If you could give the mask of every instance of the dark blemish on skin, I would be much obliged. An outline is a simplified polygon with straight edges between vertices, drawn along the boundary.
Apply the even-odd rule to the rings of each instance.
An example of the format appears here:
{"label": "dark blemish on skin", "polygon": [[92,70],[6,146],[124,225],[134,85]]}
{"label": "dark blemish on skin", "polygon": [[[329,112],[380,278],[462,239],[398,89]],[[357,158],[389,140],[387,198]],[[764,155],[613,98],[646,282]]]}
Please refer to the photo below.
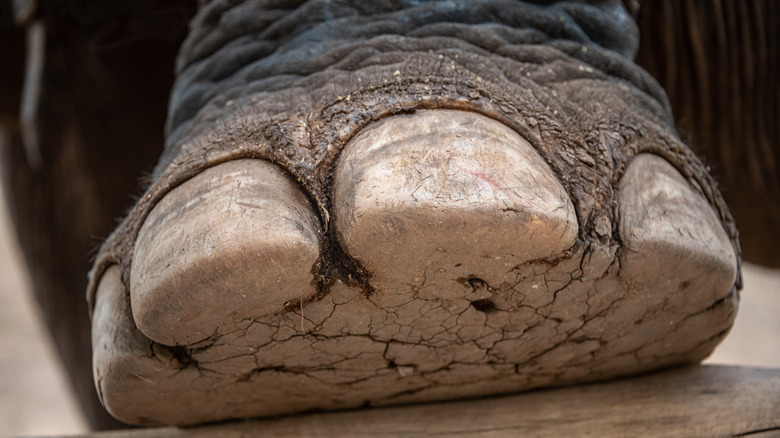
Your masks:
{"label": "dark blemish on skin", "polygon": [[493,312],[498,310],[495,305],[491,300],[487,299],[480,299],[471,302],[471,306],[475,308],[476,310],[484,313],[488,313]]}
{"label": "dark blemish on skin", "polygon": [[479,278],[473,277],[474,278],[469,278],[467,281],[470,286],[475,289],[485,287],[486,284],[485,281]]}

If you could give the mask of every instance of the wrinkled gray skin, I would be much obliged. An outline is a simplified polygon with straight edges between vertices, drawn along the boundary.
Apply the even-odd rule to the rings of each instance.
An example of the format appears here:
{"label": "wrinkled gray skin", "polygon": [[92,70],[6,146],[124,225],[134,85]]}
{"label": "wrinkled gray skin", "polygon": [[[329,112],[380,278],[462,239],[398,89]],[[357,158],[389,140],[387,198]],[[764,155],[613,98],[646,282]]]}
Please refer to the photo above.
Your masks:
{"label": "wrinkled gray skin", "polygon": [[[631,61],[635,56],[675,90],[671,102],[681,102],[674,112],[684,115],[694,146],[710,155],[705,159],[737,189],[728,200],[759,200],[751,204],[737,201],[736,219],[761,217],[751,221],[750,236],[769,236],[777,206],[777,127],[764,119],[777,111],[777,84],[767,78],[777,78],[777,40],[768,26],[761,27],[767,35],[748,33],[748,43],[737,42],[740,26],[755,30],[754,17],[777,17],[779,9],[770,2],[724,2],[722,12],[703,6],[664,11],[664,6],[644,4],[639,20],[643,33],[654,37],[639,46],[639,30],[633,18],[635,2],[606,1],[521,2],[496,0],[464,2],[383,1],[377,2],[278,1],[263,9],[258,2],[210,2],[196,17],[174,67],[178,78],[173,84],[174,54],[185,35],[184,24],[197,10],[193,2],[145,3],[57,4],[32,16],[47,18],[44,72],[34,126],[39,135],[36,145],[22,142],[18,107],[23,79],[25,32],[34,19],[4,20],[0,43],[13,68],[1,70],[0,116],[5,184],[21,244],[32,274],[36,294],[89,419],[97,429],[115,426],[95,398],[90,366],[89,321],[83,299],[91,253],[132,203],[126,195],[138,192],[138,176],[151,170],[162,152],[151,181],[162,175],[179,180],[214,163],[185,155],[183,170],[170,169],[186,143],[209,150],[208,137],[232,134],[220,121],[239,107],[259,126],[255,134],[285,147],[251,152],[285,166],[323,206],[327,206],[328,164],[334,159],[319,146],[337,141],[334,132],[342,128],[355,129],[386,113],[409,111],[409,88],[395,88],[383,105],[352,109],[332,123],[306,148],[273,128],[301,112],[321,109],[323,101],[366,88],[352,73],[362,69],[366,84],[381,76],[381,69],[402,66],[422,79],[435,76],[447,98],[460,94],[457,75],[436,61],[439,53],[458,58],[464,69],[485,78],[501,78],[508,86],[493,90],[491,97],[521,108],[527,99],[521,90],[533,90],[534,84],[558,81],[564,90],[589,72],[575,71],[552,77],[543,73],[561,57],[571,57],[593,66],[607,89],[623,82],[634,91],[605,97],[634,107],[625,120],[649,120],[674,135],[670,106],[661,86]],[[133,215],[151,206],[141,203],[99,255],[99,261],[128,263],[124,237],[139,225]],[[766,61],[749,74],[716,57],[700,56],[718,67],[686,64],[685,47],[693,54],[729,52],[731,60],[746,56],[744,48]],[[716,186],[694,158],[665,152],[670,160],[705,188]],[[680,20],[728,24],[714,46],[692,30],[679,32]],[[752,238],[748,255],[772,266],[780,263],[767,238]],[[727,88],[732,100],[708,102],[711,117],[692,117],[702,112],[696,102],[719,87]],[[546,123],[588,131],[584,114],[562,112],[561,116]],[[731,220],[719,197],[709,198],[728,228]],[[716,122],[722,131],[702,145],[695,142]],[[539,75],[528,81],[521,73],[524,65],[539,67]],[[574,184],[570,189],[582,204],[589,187]],[[551,154],[545,156],[558,173],[570,171]],[[733,72],[733,81],[707,75],[709,71]],[[744,154],[736,150],[734,139],[747,138]],[[561,108],[577,108],[582,102],[551,102]],[[769,87],[763,101],[751,86]],[[167,98],[172,88],[164,140],[163,135]],[[158,183],[151,186],[161,197],[168,188]],[[688,69],[667,68],[669,58]],[[583,89],[583,102],[599,91]],[[263,104],[249,107],[241,104],[254,100]],[[703,82],[700,88],[679,85]],[[32,159],[35,149],[42,159]],[[11,10],[7,1],[0,10]]]}

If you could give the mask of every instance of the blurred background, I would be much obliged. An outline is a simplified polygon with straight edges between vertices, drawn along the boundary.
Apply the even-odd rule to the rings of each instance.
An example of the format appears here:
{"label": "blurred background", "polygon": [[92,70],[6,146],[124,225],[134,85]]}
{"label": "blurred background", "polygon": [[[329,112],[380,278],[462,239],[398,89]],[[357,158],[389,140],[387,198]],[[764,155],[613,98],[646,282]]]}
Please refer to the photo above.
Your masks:
{"label": "blurred background", "polygon": [[67,377],[58,360],[51,340],[42,321],[29,285],[29,278],[21,256],[16,237],[6,211],[6,201],[0,202],[0,436],[86,433],[87,426],[79,411],[78,404],[67,382]]}
{"label": "blurred background", "polygon": [[[30,113],[40,135],[29,145],[40,147],[42,169],[29,173],[27,152],[18,140],[14,145],[17,162],[1,163],[19,171],[11,191],[22,199],[37,199],[23,214],[27,240],[41,236],[36,230],[63,223],[68,234],[55,242],[44,241],[38,250],[58,263],[41,263],[38,273],[59,269],[58,275],[37,277],[39,289],[61,298],[60,290],[83,290],[89,262],[79,258],[113,227],[115,219],[133,202],[116,194],[139,193],[138,176],[151,169],[160,153],[168,95],[173,79],[173,60],[198,2],[187,0],[37,2],[30,0],[0,0],[0,12],[14,11],[14,19],[0,15],[6,33],[0,36],[3,63],[0,70],[0,121],[17,125],[25,70],[25,50],[30,50],[32,60],[45,53],[44,75],[33,67],[32,84],[47,77],[36,89],[41,100]],[[777,47],[780,13],[777,0],[724,0],[712,8],[710,0],[693,0],[682,2],[656,2],[655,7],[643,7],[637,20],[643,37],[637,62],[657,78],[668,92],[682,132],[697,140],[697,152],[708,157],[728,203],[742,229],[742,251],[780,266],[776,243],[780,242],[780,201],[779,154],[770,152],[780,143],[777,136],[778,80],[776,50],[763,53],[775,61],[759,63],[750,48]],[[0,202],[0,436],[19,435],[76,434],[87,429],[32,296],[28,271],[23,266],[16,236],[9,222],[5,202]],[[746,265],[741,307],[733,332],[707,362],[780,368],[780,271]],[[49,319],[59,315],[58,339],[74,343],[64,348],[72,369],[80,354],[88,354],[87,339],[71,336],[69,318],[77,312],[86,326],[86,305],[80,295],[77,301],[61,300],[47,306]],[[714,40],[709,26],[689,26],[689,23],[722,23],[724,9],[732,14],[726,38]],[[88,368],[78,368],[82,393],[91,392]],[[748,148],[749,153],[730,154],[735,144]],[[691,66],[702,57],[714,67]],[[84,179],[72,184],[70,171]],[[720,88],[725,82],[736,88],[725,91]],[[749,179],[738,169],[752,169]],[[713,130],[713,116],[720,122]],[[48,5],[36,10],[35,3]]]}
{"label": "blurred background", "polygon": [[[67,382],[67,378],[56,357],[51,340],[42,323],[29,288],[29,280],[20,255],[17,241],[6,213],[5,200],[0,203],[0,436],[86,433],[87,427]],[[745,287],[736,324],[730,335],[706,362],[714,364],[746,365],[765,367],[780,367],[780,276],[780,271],[748,265],[744,269]]]}

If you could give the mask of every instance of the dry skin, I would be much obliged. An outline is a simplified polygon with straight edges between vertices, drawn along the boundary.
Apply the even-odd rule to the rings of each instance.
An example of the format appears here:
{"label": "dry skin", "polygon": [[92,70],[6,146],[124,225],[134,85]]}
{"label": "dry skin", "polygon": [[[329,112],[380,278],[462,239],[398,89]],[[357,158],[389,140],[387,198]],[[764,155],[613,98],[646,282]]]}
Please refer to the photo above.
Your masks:
{"label": "dry skin", "polygon": [[[251,200],[241,188],[284,175],[253,159],[216,166],[173,191],[153,212],[139,237],[131,278],[143,291],[126,292],[117,267],[110,268],[99,283],[93,322],[94,363],[99,392],[110,411],[124,421],[142,424],[165,423],[181,424],[303,411],[436,400],[498,393],[598,379],[703,359],[726,334],[736,313],[736,256],[715,212],[664,159],[639,154],[626,170],[617,194],[621,246],[577,239],[577,220],[565,191],[536,151],[518,135],[496,122],[474,113],[437,110],[396,117],[370,126],[347,146],[334,177],[334,211],[338,237],[364,280],[351,285],[338,281],[318,291],[315,265],[302,265],[296,254],[310,254],[317,241],[312,237],[315,214],[293,184],[271,184],[279,190],[256,190]],[[265,241],[233,232],[247,227],[262,235],[281,228],[288,244],[268,250]],[[170,325],[140,323],[137,330],[132,315],[151,315],[162,309]],[[226,270],[234,266],[281,266],[281,270]],[[158,234],[177,232],[186,238],[158,238]],[[183,218],[177,229],[167,225],[170,217]],[[231,264],[211,260],[221,253]]]}

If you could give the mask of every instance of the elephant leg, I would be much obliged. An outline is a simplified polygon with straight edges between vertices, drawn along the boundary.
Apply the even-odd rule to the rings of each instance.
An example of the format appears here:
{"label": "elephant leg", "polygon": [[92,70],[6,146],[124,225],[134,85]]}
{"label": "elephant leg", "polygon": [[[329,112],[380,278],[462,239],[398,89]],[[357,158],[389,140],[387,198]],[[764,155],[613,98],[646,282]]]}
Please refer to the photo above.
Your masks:
{"label": "elephant leg", "polygon": [[668,104],[660,87],[631,61],[637,45],[637,28],[620,2],[539,4],[512,1],[335,3],[316,1],[279,3],[274,9],[254,3],[203,3],[179,56],[168,121],[167,145],[147,192],[103,246],[92,271],[88,295],[92,311],[93,367],[100,398],[115,417],[134,424],[185,424],[307,411],[440,400],[496,394],[597,380],[703,360],[727,333],[736,313],[739,284],[739,248],[732,219],[704,166],[675,134]]}

